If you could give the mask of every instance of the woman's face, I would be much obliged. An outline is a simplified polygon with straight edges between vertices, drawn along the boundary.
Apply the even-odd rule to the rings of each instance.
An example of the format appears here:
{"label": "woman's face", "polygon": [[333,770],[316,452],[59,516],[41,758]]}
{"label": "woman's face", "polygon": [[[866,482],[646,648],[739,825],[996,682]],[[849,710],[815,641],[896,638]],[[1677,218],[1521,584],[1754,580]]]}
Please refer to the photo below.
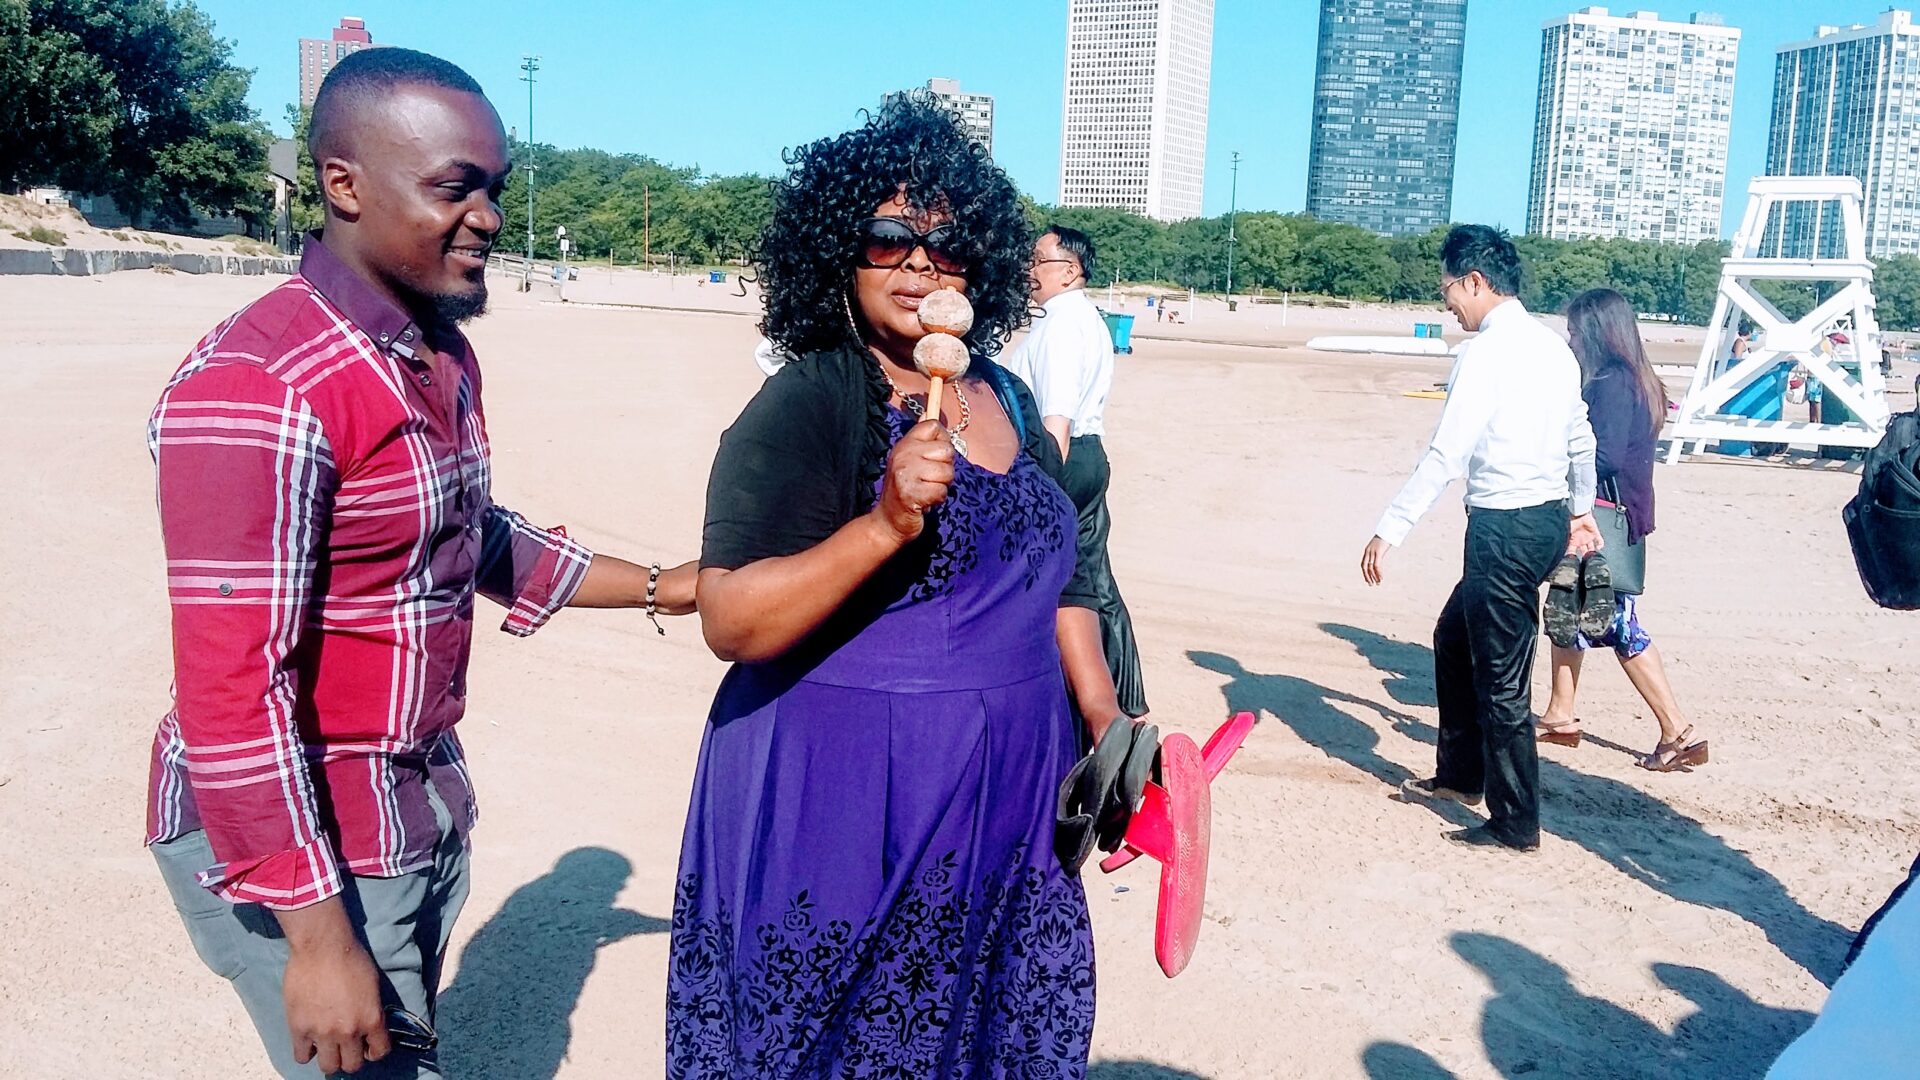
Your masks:
{"label": "woman's face", "polygon": [[[854,277],[854,303],[867,332],[868,341],[897,356],[904,356],[926,332],[919,324],[917,312],[921,298],[940,288],[953,288],[965,293],[968,286],[966,274],[942,270],[923,245],[915,245],[900,264],[893,267],[858,265]],[[923,211],[910,208],[902,193],[877,206],[873,217],[899,219],[915,233],[925,234],[951,222],[951,215],[941,210]]]}

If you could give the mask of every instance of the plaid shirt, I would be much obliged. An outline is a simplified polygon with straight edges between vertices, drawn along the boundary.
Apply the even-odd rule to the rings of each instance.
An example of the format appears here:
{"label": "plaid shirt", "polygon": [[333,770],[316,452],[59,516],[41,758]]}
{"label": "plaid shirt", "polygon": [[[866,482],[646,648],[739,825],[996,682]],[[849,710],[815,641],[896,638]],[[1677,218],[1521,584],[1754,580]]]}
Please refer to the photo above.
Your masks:
{"label": "plaid shirt", "polygon": [[153,844],[204,828],[218,863],[202,872],[202,883],[230,901],[296,909],[339,893],[343,875],[396,876],[430,865],[439,838],[427,785],[445,802],[463,839],[475,815],[455,722],[463,715],[476,591],[508,607],[506,632],[530,635],[574,595],[592,558],[585,548],[493,504],[477,364],[463,336],[444,354],[428,348],[425,330],[310,237],[299,274],[225,322],[201,341],[164,390],[148,424],[166,556],[175,663],[174,709],[161,721],[152,753],[147,840]]}

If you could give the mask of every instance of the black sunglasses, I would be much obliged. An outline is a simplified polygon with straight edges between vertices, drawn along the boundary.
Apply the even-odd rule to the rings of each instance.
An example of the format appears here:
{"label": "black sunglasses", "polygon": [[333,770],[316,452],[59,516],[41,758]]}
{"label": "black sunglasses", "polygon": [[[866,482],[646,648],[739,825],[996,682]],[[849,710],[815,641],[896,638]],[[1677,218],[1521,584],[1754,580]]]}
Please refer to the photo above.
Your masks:
{"label": "black sunglasses", "polygon": [[437,1048],[437,1034],[425,1020],[401,1006],[391,1005],[386,1007],[385,1018],[392,1046],[401,1051],[424,1055],[433,1053]]}
{"label": "black sunglasses", "polygon": [[924,249],[933,267],[943,274],[964,275],[969,269],[972,261],[960,247],[959,238],[952,224],[940,225],[924,233],[917,232],[901,218],[875,217],[862,221],[858,227],[860,264],[870,268],[894,268],[904,264],[916,248]]}

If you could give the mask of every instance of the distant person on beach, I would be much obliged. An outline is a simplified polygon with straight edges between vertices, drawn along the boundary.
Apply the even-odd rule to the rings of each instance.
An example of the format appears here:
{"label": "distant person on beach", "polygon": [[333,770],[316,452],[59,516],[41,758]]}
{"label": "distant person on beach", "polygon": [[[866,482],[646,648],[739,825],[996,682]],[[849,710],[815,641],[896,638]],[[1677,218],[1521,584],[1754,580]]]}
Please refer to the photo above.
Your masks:
{"label": "distant person on beach", "polygon": [[324,233],[307,237],[298,274],[207,335],[168,383],[150,420],[175,651],[174,709],[161,722],[152,752],[147,841],[198,956],[234,986],[280,1075],[439,1076],[431,1024],[445,946],[468,892],[468,837],[475,806],[456,726],[464,711],[476,592],[508,608],[502,630],[525,637],[563,606],[693,610],[695,567],[662,571],[591,553],[559,530],[543,530],[493,502],[478,366],[459,325],[485,310],[487,255],[503,225],[498,200],[512,168],[503,127],[476,82],[453,64],[402,47],[354,53],[330,70],[314,105],[308,140],[326,213]]}
{"label": "distant person on beach", "polygon": [[[794,358],[764,383],[723,437],[711,470],[698,591],[707,642],[733,664],[716,695],[702,742],[678,870],[669,956],[666,1074],[674,1078],[834,1076],[1084,1075],[1093,1021],[1093,951],[1084,891],[1054,852],[1055,794],[1079,747],[1056,637],[1056,611],[1076,569],[1075,509],[1056,481],[1060,456],[1026,387],[990,359],[1027,316],[1031,241],[1015,187],[940,107],[917,98],[897,98],[855,130],[793,150],[758,250],[766,337]],[[961,290],[973,304],[972,368],[947,386],[939,416],[924,415],[929,384],[912,363],[921,299],[941,287]],[[1117,716],[1110,686],[1103,706],[1079,703],[1091,722]]]}
{"label": "distant person on beach", "polygon": [[1077,508],[1079,560],[1094,593],[1088,605],[1068,604],[1061,609],[1062,647],[1071,650],[1079,641],[1097,642],[1124,713],[1135,718],[1148,714],[1140,658],[1129,613],[1112,573],[1108,548],[1111,520],[1107,497],[1112,473],[1104,444],[1106,408],[1114,376],[1114,346],[1110,330],[1084,287],[1094,271],[1095,249],[1091,239],[1078,230],[1056,225],[1044,231],[1033,250],[1031,298],[1041,309],[1030,332],[1005,365],[1031,388],[1048,431],[1065,459],[1062,485]]}
{"label": "distant person on beach", "polygon": [[1530,851],[1538,848],[1538,763],[1529,697],[1538,628],[1541,587],[1565,554],[1596,550],[1601,541],[1591,513],[1594,494],[1594,438],[1580,393],[1580,368],[1564,339],[1529,314],[1517,298],[1522,272],[1518,254],[1505,233],[1482,225],[1453,227],[1442,243],[1440,297],[1465,331],[1481,333],[1459,349],[1438,427],[1412,476],[1382,517],[1361,561],[1363,580],[1380,585],[1385,560],[1454,479],[1466,476],[1468,517],[1462,578],[1444,607],[1434,631],[1434,661],[1440,725],[1435,776],[1402,784],[1404,796],[1489,806],[1486,824],[1447,835],[1465,845]]}
{"label": "distant person on beach", "polygon": [[[1640,544],[1655,528],[1653,473],[1657,438],[1666,421],[1668,398],[1665,386],[1646,355],[1634,311],[1623,295],[1611,289],[1594,289],[1574,297],[1566,311],[1570,345],[1582,372],[1582,391],[1596,443],[1595,464],[1599,496],[1626,511],[1630,544]],[[1610,647],[1659,723],[1659,738],[1654,750],[1638,760],[1642,767],[1665,773],[1707,763],[1708,745],[1682,713],[1670,686],[1660,653],[1638,619],[1639,596],[1615,590],[1615,611],[1605,633],[1597,637],[1579,634],[1573,647],[1552,646],[1552,697],[1537,726],[1540,740],[1579,746],[1583,727],[1575,712],[1575,698],[1585,652],[1596,646]]]}

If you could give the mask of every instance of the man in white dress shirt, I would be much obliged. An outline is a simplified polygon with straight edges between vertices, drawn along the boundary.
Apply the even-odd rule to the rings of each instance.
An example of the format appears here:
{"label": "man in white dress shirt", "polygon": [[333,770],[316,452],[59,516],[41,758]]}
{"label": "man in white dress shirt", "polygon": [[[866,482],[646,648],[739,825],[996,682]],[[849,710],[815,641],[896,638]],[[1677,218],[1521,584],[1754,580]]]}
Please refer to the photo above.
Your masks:
{"label": "man in white dress shirt", "polygon": [[[1094,272],[1094,246],[1082,232],[1062,226],[1049,227],[1034,246],[1032,297],[1042,307],[1030,333],[1005,364],[1032,389],[1046,429],[1060,446],[1066,464],[1062,484],[1078,511],[1078,549],[1098,594],[1093,608],[1062,608],[1062,648],[1073,648],[1077,642],[1097,641],[1112,675],[1120,709],[1130,717],[1144,716],[1148,711],[1130,617],[1112,575],[1108,555],[1110,466],[1103,443],[1105,410],[1114,374],[1114,344],[1103,318],[1084,288]],[[1077,618],[1089,622],[1078,635],[1070,624]],[[1091,624],[1097,618],[1097,638]]]}
{"label": "man in white dress shirt", "polygon": [[1399,544],[1455,478],[1466,476],[1468,517],[1463,573],[1433,632],[1439,727],[1436,776],[1403,783],[1404,795],[1489,806],[1486,825],[1449,834],[1448,839],[1473,846],[1530,851],[1538,849],[1538,761],[1530,705],[1531,672],[1539,628],[1540,588],[1563,555],[1596,550],[1601,540],[1592,516],[1595,444],[1581,392],[1580,369],[1565,339],[1532,317],[1517,299],[1522,269],[1517,253],[1503,232],[1484,226],[1458,226],[1442,244],[1440,296],[1465,330],[1480,334],[1458,352],[1441,418],[1428,448],[1411,477],[1383,516],[1361,560],[1364,580],[1379,585],[1386,553]]}

